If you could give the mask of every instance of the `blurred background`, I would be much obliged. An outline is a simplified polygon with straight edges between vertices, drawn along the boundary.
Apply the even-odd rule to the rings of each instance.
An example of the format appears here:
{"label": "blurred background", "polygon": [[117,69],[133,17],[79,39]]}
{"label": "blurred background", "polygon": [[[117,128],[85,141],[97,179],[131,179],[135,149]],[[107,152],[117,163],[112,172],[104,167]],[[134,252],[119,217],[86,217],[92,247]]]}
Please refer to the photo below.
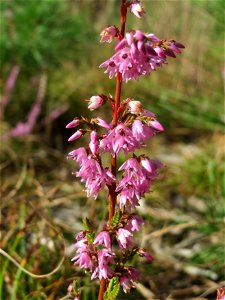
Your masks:
{"label": "blurred background", "polygon": [[[82,218],[88,216],[102,223],[107,213],[106,194],[102,193],[97,201],[87,199],[82,186],[72,173],[77,167],[73,162],[66,159],[67,153],[78,146],[80,142],[70,144],[66,141],[71,134],[64,126],[75,116],[97,116],[97,112],[90,113],[84,100],[98,94],[115,94],[115,79],[111,80],[97,67],[113,54],[113,45],[99,44],[99,32],[108,25],[119,25],[119,0],[2,0],[1,5],[1,77],[0,81],[1,95],[0,127],[1,131],[1,194],[3,200],[1,206],[1,247],[30,272],[37,274],[48,273],[56,267],[65,251],[66,259],[58,272],[43,279],[33,278],[25,274],[7,259],[1,256],[0,287],[0,299],[19,300],[27,299],[38,300],[46,299],[53,300],[66,296],[69,283],[78,277],[82,286],[82,299],[87,300],[95,299],[98,288],[98,282],[90,283],[88,277],[70,262],[75,253],[72,246],[75,234],[82,229]],[[207,1],[193,0],[177,1],[142,1],[147,14],[141,21],[128,13],[127,27],[154,33],[161,38],[173,38],[187,46],[177,59],[169,58],[169,64],[147,77],[123,85],[122,98],[130,97],[143,101],[145,107],[155,113],[166,129],[164,133],[157,135],[148,145],[145,152],[153,158],[161,160],[164,166],[153,189],[142,202],[139,212],[145,221],[145,225],[137,238],[138,243],[150,250],[155,259],[152,265],[137,259],[132,263],[141,270],[141,284],[129,295],[120,293],[117,299],[215,299],[217,286],[224,280],[224,177],[223,171],[224,153],[224,107],[223,102],[225,69],[223,60],[224,20],[224,4],[222,0]],[[100,113],[109,120],[109,106]]]}

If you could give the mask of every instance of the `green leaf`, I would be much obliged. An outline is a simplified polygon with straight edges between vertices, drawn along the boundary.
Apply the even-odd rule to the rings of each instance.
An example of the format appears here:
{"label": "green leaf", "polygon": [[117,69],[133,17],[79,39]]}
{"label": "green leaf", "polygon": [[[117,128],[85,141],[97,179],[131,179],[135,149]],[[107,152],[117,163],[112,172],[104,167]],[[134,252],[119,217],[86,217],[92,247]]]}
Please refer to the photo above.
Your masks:
{"label": "green leaf", "polygon": [[83,225],[85,229],[85,230],[89,231],[93,231],[91,222],[90,221],[88,218],[84,218],[83,221]]}
{"label": "green leaf", "polygon": [[120,290],[120,286],[119,282],[118,277],[116,277],[112,278],[109,282],[109,283],[108,287],[104,295],[104,300],[112,300],[116,299],[117,296]]}
{"label": "green leaf", "polygon": [[93,244],[94,240],[94,233],[92,232],[88,232],[87,234],[86,232],[86,236],[88,240],[89,244]]}
{"label": "green leaf", "polygon": [[111,221],[110,222],[110,229],[113,229],[117,226],[121,216],[121,212],[120,211],[116,211]]}

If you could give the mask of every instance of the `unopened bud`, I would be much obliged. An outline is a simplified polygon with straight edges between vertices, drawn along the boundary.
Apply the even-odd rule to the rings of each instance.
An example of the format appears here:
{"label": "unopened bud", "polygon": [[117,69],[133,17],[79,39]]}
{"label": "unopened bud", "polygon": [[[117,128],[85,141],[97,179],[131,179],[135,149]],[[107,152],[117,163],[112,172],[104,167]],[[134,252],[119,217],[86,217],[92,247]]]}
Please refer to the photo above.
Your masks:
{"label": "unopened bud", "polygon": [[148,125],[155,129],[159,131],[164,131],[164,127],[162,126],[160,122],[155,119],[150,119],[152,120],[148,121]]}
{"label": "unopened bud", "polygon": [[140,256],[144,257],[149,261],[153,261],[153,259],[154,259],[152,255],[143,249],[139,249],[139,250],[138,252]]}
{"label": "unopened bud", "polygon": [[142,158],[140,163],[144,169],[148,171],[150,174],[152,171],[152,167],[149,159],[147,158]]}
{"label": "unopened bud", "polygon": [[133,100],[135,101],[130,101],[128,104],[129,110],[131,114],[134,114],[138,115],[143,112],[143,110],[142,103],[139,101],[137,101]]}
{"label": "unopened bud", "polygon": [[79,138],[83,135],[83,131],[79,129],[79,130],[74,133],[68,140],[70,142],[75,140]]}
{"label": "unopened bud", "polygon": [[136,17],[141,18],[144,16],[145,12],[145,11],[140,3],[140,1],[139,0],[135,0],[131,2],[130,7],[130,12],[136,16]]}
{"label": "unopened bud", "polygon": [[111,128],[109,124],[104,120],[98,117],[98,118],[93,119],[94,122],[98,125],[107,129],[110,129]]}
{"label": "unopened bud", "polygon": [[102,106],[102,105],[104,101],[104,99],[102,97],[98,96],[93,96],[89,99],[91,100],[88,100],[88,107],[91,111],[96,109]]}
{"label": "unopened bud", "polygon": [[66,125],[66,127],[67,129],[77,127],[79,124],[80,126],[80,119],[79,118],[75,118],[75,119],[71,121],[71,122]]}

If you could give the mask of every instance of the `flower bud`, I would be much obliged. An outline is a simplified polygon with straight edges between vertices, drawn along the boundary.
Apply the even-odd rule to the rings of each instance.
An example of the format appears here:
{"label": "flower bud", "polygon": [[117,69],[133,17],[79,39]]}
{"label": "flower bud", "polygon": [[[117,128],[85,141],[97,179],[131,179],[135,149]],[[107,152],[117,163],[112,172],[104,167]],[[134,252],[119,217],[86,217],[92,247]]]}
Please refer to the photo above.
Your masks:
{"label": "flower bud", "polygon": [[66,127],[67,129],[77,127],[79,124],[80,126],[80,119],[79,118],[75,118],[75,119],[71,121],[71,122],[66,125]]}
{"label": "flower bud", "polygon": [[115,50],[118,51],[124,48],[127,44],[127,40],[125,39],[123,39],[116,45]]}
{"label": "flower bud", "polygon": [[139,249],[138,253],[139,253],[140,256],[144,257],[149,261],[153,261],[153,256],[149,253],[143,249]]}
{"label": "flower bud", "polygon": [[127,32],[126,35],[126,40],[129,46],[131,46],[131,45],[133,42],[133,34],[131,32]]}
{"label": "flower bud", "polygon": [[118,30],[117,29],[115,26],[110,26],[106,28],[100,33],[101,38],[100,42],[102,43],[104,42],[111,43],[111,42],[117,35]]}
{"label": "flower bud", "polygon": [[98,125],[107,129],[110,129],[110,125],[104,120],[98,117],[99,118],[93,119],[97,125]]}
{"label": "flower bud", "polygon": [[143,41],[144,36],[142,32],[140,30],[136,30],[135,34],[135,38],[139,41]]}
{"label": "flower bud", "polygon": [[104,101],[104,99],[102,97],[98,96],[92,96],[88,102],[88,108],[92,111],[102,106],[102,105]]}
{"label": "flower bud", "polygon": [[147,158],[142,158],[140,163],[144,169],[148,171],[150,174],[152,171],[152,167],[149,159]]}
{"label": "flower bud", "polygon": [[71,142],[79,138],[83,135],[83,131],[81,130],[79,130],[75,132],[68,140],[70,142]]}
{"label": "flower bud", "polygon": [[140,3],[140,1],[139,0],[135,0],[131,2],[130,7],[130,12],[136,16],[136,17],[141,18],[144,16],[145,12],[145,11]]}
{"label": "flower bud", "polygon": [[128,105],[130,113],[138,115],[141,113],[142,113],[143,109],[142,104],[140,101],[133,101],[133,100],[129,102]]}
{"label": "flower bud", "polygon": [[92,154],[96,155],[99,147],[98,142],[98,136],[96,131],[92,131],[90,135],[90,138],[91,140],[89,144],[89,147],[92,153]]}
{"label": "flower bud", "polygon": [[67,292],[72,292],[73,291],[73,287],[72,284],[70,284],[67,289],[69,291]]}
{"label": "flower bud", "polygon": [[155,119],[148,121],[148,125],[155,129],[159,131],[164,131],[164,127],[162,126],[160,122]]}

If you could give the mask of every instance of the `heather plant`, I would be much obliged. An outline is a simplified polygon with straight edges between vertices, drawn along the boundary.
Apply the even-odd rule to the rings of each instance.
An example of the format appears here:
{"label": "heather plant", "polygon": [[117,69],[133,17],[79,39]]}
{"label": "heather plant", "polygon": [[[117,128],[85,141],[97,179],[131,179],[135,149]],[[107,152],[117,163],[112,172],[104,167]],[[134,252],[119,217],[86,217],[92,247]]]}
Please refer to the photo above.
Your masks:
{"label": "heather plant", "polygon": [[[111,43],[116,38],[117,42],[114,54],[104,62],[100,66],[110,78],[116,77],[116,89],[115,98],[110,95],[103,94],[92,96],[88,101],[88,108],[92,111],[98,110],[104,105],[109,105],[112,115],[111,120],[105,120],[98,115],[90,119],[83,117],[76,117],[65,127],[69,129],[76,128],[76,130],[67,141],[72,142],[86,135],[90,136],[89,145],[80,147],[70,152],[68,156],[76,162],[80,168],[74,175],[80,177],[85,186],[87,197],[92,197],[96,200],[101,190],[106,189],[108,193],[108,201],[104,204],[109,206],[109,213],[102,229],[96,233],[97,224],[92,224],[88,218],[83,220],[84,230],[77,234],[74,246],[76,254],[72,259],[73,263],[91,274],[91,279],[100,279],[100,284],[98,300],[107,299],[115,299],[121,287],[126,294],[135,286],[139,276],[139,271],[131,265],[131,259],[135,256],[143,257],[150,262],[154,259],[147,249],[140,248],[134,239],[135,232],[139,231],[144,222],[137,212],[136,207],[140,205],[140,201],[150,189],[157,176],[161,163],[143,154],[136,155],[135,150],[144,148],[147,142],[164,129],[154,113],[144,108],[141,100],[132,95],[128,98],[121,99],[122,83],[131,80],[138,80],[141,75],[146,76],[166,64],[168,56],[175,58],[184,46],[172,39],[161,39],[152,33],[148,33],[133,29],[125,32],[127,12],[129,12],[139,19],[145,15],[145,10],[139,0],[128,1],[121,0],[120,14],[121,18],[120,28],[114,25],[106,27],[101,33],[101,42]],[[80,293],[79,285],[75,282],[69,286],[69,292],[74,299],[80,299]],[[120,153],[125,153],[126,160],[118,167],[117,158]],[[111,164],[107,166],[103,157],[108,154],[111,158]]]}

